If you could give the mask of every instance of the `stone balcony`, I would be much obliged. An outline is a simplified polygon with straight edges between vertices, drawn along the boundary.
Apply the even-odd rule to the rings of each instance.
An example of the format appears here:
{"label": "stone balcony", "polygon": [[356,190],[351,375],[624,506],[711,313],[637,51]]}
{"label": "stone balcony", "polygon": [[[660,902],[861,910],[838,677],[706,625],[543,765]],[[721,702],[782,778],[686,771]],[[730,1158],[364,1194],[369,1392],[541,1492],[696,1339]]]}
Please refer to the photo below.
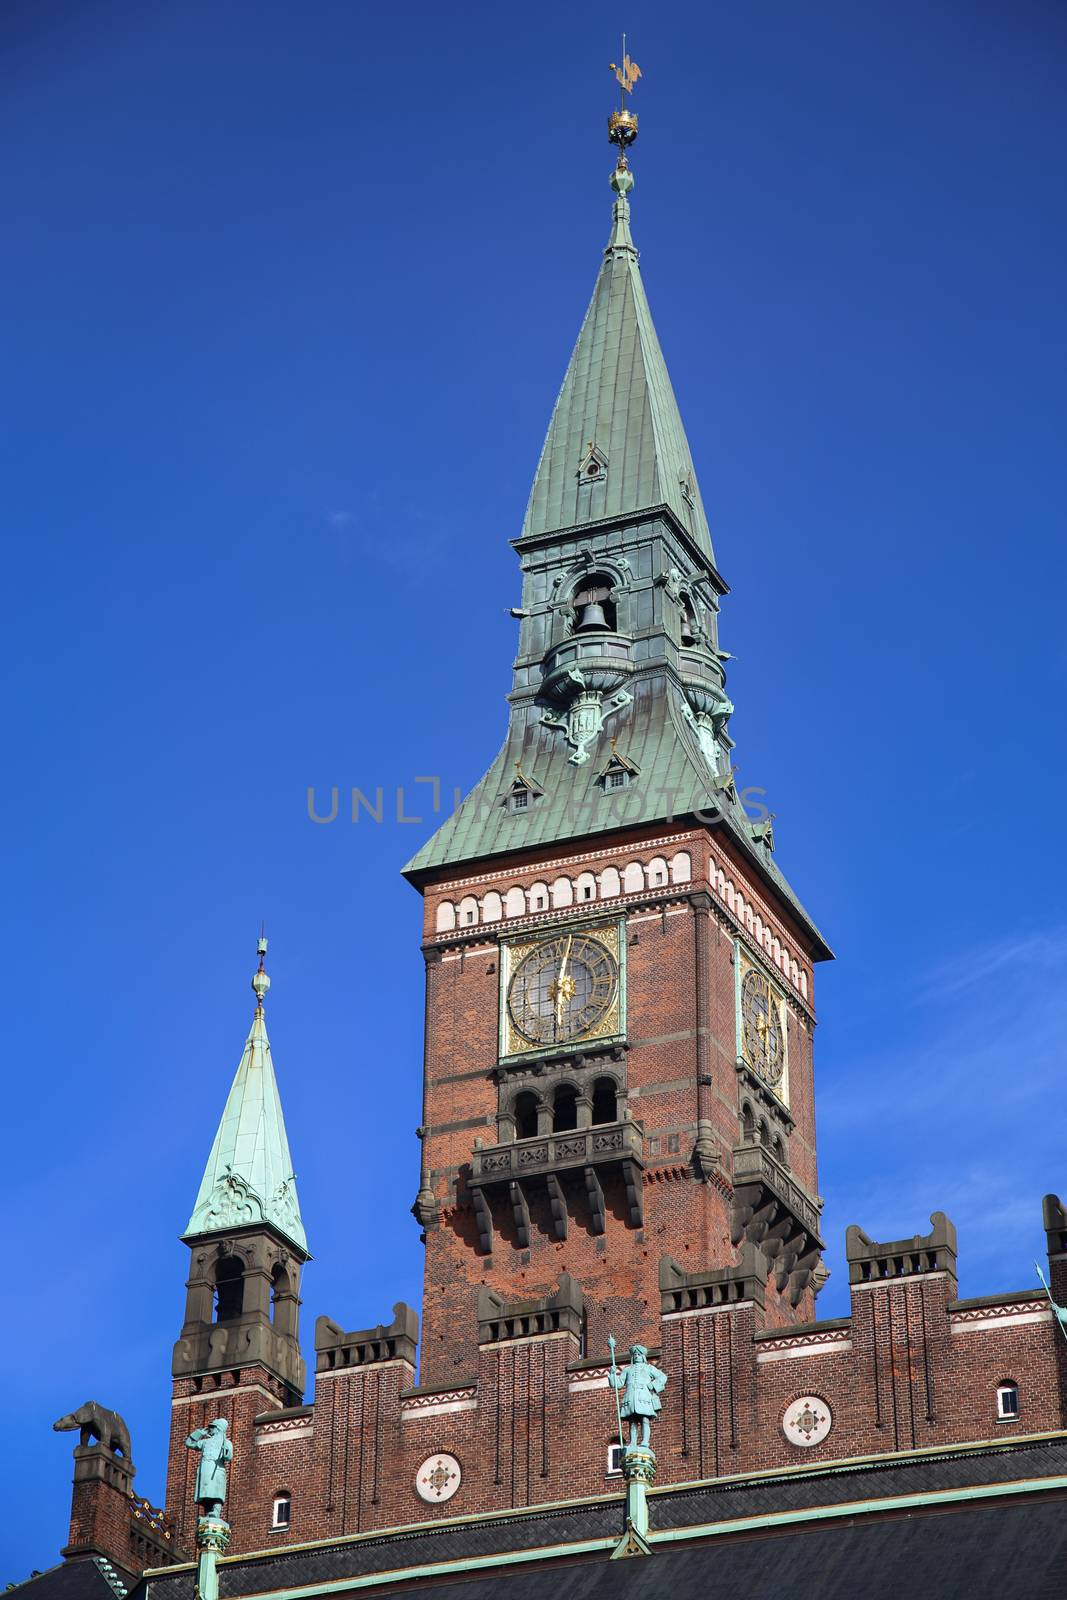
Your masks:
{"label": "stone balcony", "polygon": [[493,1243],[492,1203],[504,1200],[510,1207],[515,1226],[516,1246],[528,1249],[530,1236],[529,1197],[536,1191],[547,1192],[554,1236],[563,1241],[567,1236],[570,1212],[569,1200],[580,1190],[585,1194],[592,1216],[592,1232],[605,1232],[605,1205],[602,1179],[608,1175],[620,1174],[625,1188],[629,1220],[634,1227],[642,1226],[643,1129],[639,1123],[629,1120],[554,1133],[474,1150],[468,1183],[478,1223],[482,1253],[490,1254]]}
{"label": "stone balcony", "polygon": [[809,1195],[765,1146],[753,1142],[733,1149],[734,1197],[732,1239],[735,1246],[745,1240],[760,1247],[774,1272],[779,1292],[788,1290],[791,1303],[796,1305],[810,1281],[824,1247],[819,1233],[821,1202]]}

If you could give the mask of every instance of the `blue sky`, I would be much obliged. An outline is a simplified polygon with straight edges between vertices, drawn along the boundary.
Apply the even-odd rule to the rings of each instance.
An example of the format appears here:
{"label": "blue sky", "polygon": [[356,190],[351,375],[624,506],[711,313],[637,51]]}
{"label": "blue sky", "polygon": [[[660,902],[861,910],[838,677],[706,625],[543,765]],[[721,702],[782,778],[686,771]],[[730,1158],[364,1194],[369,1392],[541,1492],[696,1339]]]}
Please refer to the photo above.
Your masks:
{"label": "blue sky", "polygon": [[[620,21],[642,66],[633,222],[650,299],[685,418],[729,596],[722,618],[742,782],[766,788],[782,864],[840,957],[818,975],[818,1106],[830,1278],[820,1314],[847,1311],[842,1239],[850,1221],[882,1239],[920,1232],[936,1207],[958,1223],[963,1295],[1030,1285],[1044,1191],[1067,1192],[1062,1136],[1067,936],[1060,829],[1064,787],[1064,313],[1067,18],[1052,2],[647,4],[371,8],[347,0],[8,2],[3,13],[5,187],[3,497],[5,751],[3,946],[9,1232],[4,1425],[28,1492],[0,1532],[3,1582],[49,1564],[66,1535],[71,1446],[50,1421],[91,1395],[129,1419],[141,1493],[162,1498],[171,1347],[183,1316],[184,1226],[248,1023],[259,919],[271,937],[269,1022],[314,1262],[305,1275],[304,1342],[319,1312],[361,1328],[420,1298],[421,1254],[409,1207],[417,1188],[422,976],[418,899],[397,871],[432,825],[413,779],[435,773],[448,790],[480,777],[502,735],[520,581],[512,551],[545,426],[608,234],[611,155],[603,134]],[[413,822],[310,824],[306,790],[404,788]]]}

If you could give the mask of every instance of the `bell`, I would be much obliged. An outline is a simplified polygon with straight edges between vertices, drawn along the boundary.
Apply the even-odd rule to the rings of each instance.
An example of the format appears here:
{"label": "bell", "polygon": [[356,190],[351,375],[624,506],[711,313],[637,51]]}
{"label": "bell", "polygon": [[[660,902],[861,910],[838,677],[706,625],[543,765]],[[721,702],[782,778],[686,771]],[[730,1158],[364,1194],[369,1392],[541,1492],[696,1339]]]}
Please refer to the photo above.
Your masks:
{"label": "bell", "polygon": [[584,631],[594,629],[605,629],[609,626],[602,606],[599,602],[593,602],[585,605],[582,611],[577,631]]}

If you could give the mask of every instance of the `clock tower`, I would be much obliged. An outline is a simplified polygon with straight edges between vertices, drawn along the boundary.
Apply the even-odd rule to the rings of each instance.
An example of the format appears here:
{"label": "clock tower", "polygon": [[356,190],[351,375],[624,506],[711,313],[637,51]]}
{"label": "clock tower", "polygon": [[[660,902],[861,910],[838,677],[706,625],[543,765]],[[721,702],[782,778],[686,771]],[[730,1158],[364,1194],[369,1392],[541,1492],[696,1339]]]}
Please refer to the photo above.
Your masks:
{"label": "clock tower", "polygon": [[505,741],[487,774],[404,870],[423,895],[427,994],[421,1186],[414,1207],[426,1244],[421,1384],[446,1387],[472,1375],[475,1341],[567,1328],[590,1351],[604,1350],[608,1332],[658,1348],[661,1308],[760,1300],[768,1327],[811,1321],[822,1268],[812,1075],[813,965],[831,954],[777,865],[769,820],[748,815],[735,785],[719,608],[728,588],[718,569],[692,457],[649,310],[630,227],[632,112],[615,113],[610,135],[619,148],[610,239],[548,429],[516,548],[522,569],[520,627]]}

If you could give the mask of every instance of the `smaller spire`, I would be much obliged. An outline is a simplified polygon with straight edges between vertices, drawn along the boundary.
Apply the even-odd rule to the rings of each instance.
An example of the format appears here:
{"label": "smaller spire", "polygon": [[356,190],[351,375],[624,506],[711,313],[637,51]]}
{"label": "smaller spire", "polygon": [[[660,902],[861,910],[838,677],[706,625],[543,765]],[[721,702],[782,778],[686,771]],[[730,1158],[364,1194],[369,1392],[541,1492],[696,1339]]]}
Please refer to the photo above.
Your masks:
{"label": "smaller spire", "polygon": [[265,971],[266,939],[262,933],[257,944],[258,968],[250,983],[257,998],[254,1017],[205,1169],[193,1213],[183,1236],[186,1240],[204,1235],[228,1233],[236,1227],[271,1224],[307,1256],[307,1247],[281,1105],[266,1028],[263,1002],[271,981]]}

